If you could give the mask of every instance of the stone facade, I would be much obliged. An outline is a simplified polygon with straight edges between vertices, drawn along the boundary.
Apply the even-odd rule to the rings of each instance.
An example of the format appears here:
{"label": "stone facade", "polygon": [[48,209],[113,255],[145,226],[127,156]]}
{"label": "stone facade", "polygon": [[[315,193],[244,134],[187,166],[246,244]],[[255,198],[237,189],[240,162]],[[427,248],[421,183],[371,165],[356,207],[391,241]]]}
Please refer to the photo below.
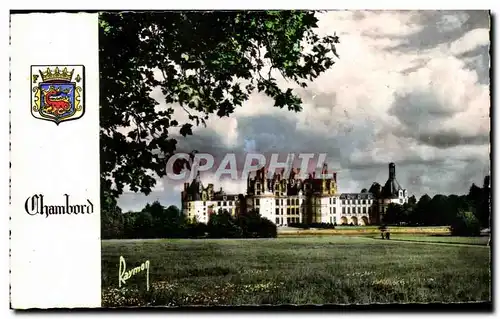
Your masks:
{"label": "stone facade", "polygon": [[337,173],[331,174],[332,178],[323,178],[323,174],[329,173],[326,164],[323,168],[321,177],[316,178],[315,174],[308,174],[308,178],[299,178],[300,172],[297,168],[292,170],[288,178],[283,177],[284,169],[271,175],[263,168],[249,176],[247,180],[247,195],[227,194],[222,191],[215,192],[211,183],[205,188],[198,177],[190,184],[186,182],[182,195],[182,212],[190,219],[206,223],[211,213],[216,212],[220,209],[227,210],[233,215],[249,210],[255,210],[263,216],[280,226],[285,226],[295,223],[322,223],[364,225],[380,223],[380,219],[390,203],[404,204],[408,202],[408,195],[406,190],[401,188],[395,177],[395,164],[389,163],[389,178],[382,188],[378,197],[370,192],[337,194]]}

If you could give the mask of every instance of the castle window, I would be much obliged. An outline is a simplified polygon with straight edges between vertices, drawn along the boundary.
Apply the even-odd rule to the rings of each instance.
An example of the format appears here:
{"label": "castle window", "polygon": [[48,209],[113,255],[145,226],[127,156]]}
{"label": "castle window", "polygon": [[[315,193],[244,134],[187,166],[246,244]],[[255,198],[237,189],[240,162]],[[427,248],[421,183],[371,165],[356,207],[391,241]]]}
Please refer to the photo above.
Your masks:
{"label": "castle window", "polygon": [[283,207],[284,203],[283,198],[281,201],[281,204]]}
{"label": "castle window", "polygon": [[279,215],[279,208],[276,208],[275,213],[277,215]]}
{"label": "castle window", "polygon": [[276,223],[278,226],[279,222],[279,218],[276,218]]}
{"label": "castle window", "polygon": [[350,207],[347,208],[347,213],[350,214],[351,212],[350,211]]}
{"label": "castle window", "polygon": [[330,216],[332,213],[332,207],[330,207]]}
{"label": "castle window", "polygon": [[343,199],[342,202],[343,205],[347,204],[346,203],[345,199]]}
{"label": "castle window", "polygon": [[206,206],[206,201],[204,201],[203,204],[203,206]]}
{"label": "castle window", "polygon": [[333,214],[336,214],[336,209],[337,208],[333,207]]}
{"label": "castle window", "polygon": [[336,199],[334,197],[332,200],[333,205],[334,204],[336,204]]}
{"label": "castle window", "polygon": [[223,206],[227,206],[227,202],[224,201],[223,204]]}
{"label": "castle window", "polygon": [[221,206],[221,202],[219,202],[221,201],[217,202],[217,206]]}
{"label": "castle window", "polygon": [[290,205],[290,200],[291,199],[287,198],[287,205]]}
{"label": "castle window", "polygon": [[363,214],[366,214],[366,207],[363,207]]}
{"label": "castle window", "polygon": [[279,199],[276,199],[275,203],[276,201],[276,206],[279,206]]}
{"label": "castle window", "polygon": [[255,199],[255,205],[260,205],[260,200],[259,199]]}
{"label": "castle window", "polygon": [[346,208],[344,207],[342,207],[342,214],[345,214],[346,212]]}

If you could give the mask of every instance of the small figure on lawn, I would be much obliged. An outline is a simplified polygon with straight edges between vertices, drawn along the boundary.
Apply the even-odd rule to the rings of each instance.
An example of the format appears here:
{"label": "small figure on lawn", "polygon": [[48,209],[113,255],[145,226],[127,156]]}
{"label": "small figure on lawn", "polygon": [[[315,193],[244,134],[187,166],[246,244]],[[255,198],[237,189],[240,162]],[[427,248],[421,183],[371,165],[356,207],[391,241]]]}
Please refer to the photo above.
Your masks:
{"label": "small figure on lawn", "polygon": [[384,239],[388,237],[386,236],[385,235],[385,234],[388,230],[386,225],[381,225],[379,228],[379,229],[381,232],[381,238]]}
{"label": "small figure on lawn", "polygon": [[390,233],[388,230],[385,234],[385,238],[388,240],[390,240]]}

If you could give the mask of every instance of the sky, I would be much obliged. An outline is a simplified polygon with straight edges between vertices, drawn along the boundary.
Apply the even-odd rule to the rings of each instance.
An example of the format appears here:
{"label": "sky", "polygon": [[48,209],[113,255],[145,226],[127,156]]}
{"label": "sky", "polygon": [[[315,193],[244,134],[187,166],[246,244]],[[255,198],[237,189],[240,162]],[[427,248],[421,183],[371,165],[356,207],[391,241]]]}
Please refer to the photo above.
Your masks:
{"label": "sky", "polygon": [[[205,126],[197,127],[191,136],[178,138],[178,150],[188,152],[192,150],[213,154],[218,162],[227,153],[236,153],[238,166],[243,165],[245,152],[272,153],[326,153],[329,168],[337,172],[338,192],[358,192],[376,182],[383,184],[388,178],[388,162],[396,163],[396,178],[404,189],[418,198],[424,194],[466,194],[472,184],[482,185],[484,176],[489,174],[490,164],[489,16],[488,11],[331,11],[317,16],[319,20],[317,32],[321,35],[338,35],[340,40],[336,50],[340,57],[332,68],[320,76],[305,89],[299,88],[294,91],[303,99],[303,110],[298,113],[273,107],[273,101],[263,94],[255,93],[229,117],[222,118],[212,115]],[[157,184],[149,196],[126,192],[118,199],[122,211],[139,210],[156,199],[164,205],[180,205],[180,194],[182,183],[159,177]],[[216,189],[222,187],[228,193],[245,193],[246,180],[216,180],[212,171],[201,176],[204,184],[213,183]],[[160,91],[153,91],[152,96],[165,107]],[[174,106],[176,116],[186,116],[179,107]]]}

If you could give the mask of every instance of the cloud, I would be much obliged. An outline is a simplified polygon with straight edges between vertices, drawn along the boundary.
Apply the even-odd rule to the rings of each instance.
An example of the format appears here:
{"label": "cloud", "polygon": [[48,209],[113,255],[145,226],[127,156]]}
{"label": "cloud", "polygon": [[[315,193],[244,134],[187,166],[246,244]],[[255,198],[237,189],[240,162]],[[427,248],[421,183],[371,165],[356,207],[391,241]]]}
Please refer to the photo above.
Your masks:
{"label": "cloud", "polygon": [[[397,177],[400,184],[418,197],[425,193],[434,194],[466,193],[473,182],[480,184],[490,168],[490,146],[489,38],[489,13],[485,11],[333,11],[321,15],[317,31],[323,35],[336,33],[341,38],[337,50],[341,58],[333,67],[304,89],[293,87],[303,100],[303,111],[296,113],[273,107],[273,101],[265,95],[256,93],[228,118],[209,117],[207,127],[196,127],[193,136],[179,137],[178,151],[196,150],[214,155],[217,163],[229,152],[236,153],[238,169],[243,166],[244,156],[249,151],[268,153],[327,153],[328,166],[338,171],[339,191],[344,192],[357,192],[370,186],[373,181],[384,183],[388,175],[387,163],[394,161],[397,166]],[[163,201],[180,205],[181,184],[163,180],[163,191],[147,198],[141,195],[129,194],[123,205],[143,206],[155,196],[160,196]],[[213,182],[216,188],[223,186],[227,192],[241,192],[245,190],[245,181],[215,180],[212,172],[203,175],[203,183]],[[174,106],[180,123],[188,116],[179,106]],[[167,107],[161,100],[161,92],[155,92],[155,98],[160,101],[160,108]],[[279,81],[283,87],[292,85],[285,81]]]}

